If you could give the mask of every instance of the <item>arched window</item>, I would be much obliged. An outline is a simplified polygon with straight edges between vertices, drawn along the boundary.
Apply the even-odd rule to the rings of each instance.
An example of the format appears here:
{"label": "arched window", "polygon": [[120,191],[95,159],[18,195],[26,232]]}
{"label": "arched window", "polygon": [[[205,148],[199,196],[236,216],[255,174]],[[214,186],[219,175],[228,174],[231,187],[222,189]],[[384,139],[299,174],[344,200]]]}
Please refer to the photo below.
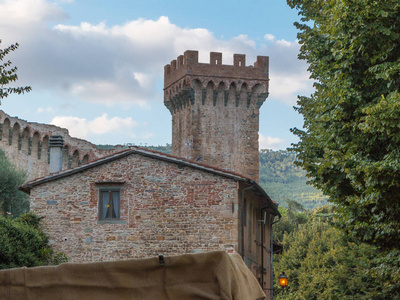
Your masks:
{"label": "arched window", "polygon": [[20,127],[19,123],[16,122],[13,127],[12,132],[12,137],[10,143],[14,148],[21,149],[21,144],[20,131]]}
{"label": "arched window", "polygon": [[49,164],[49,136],[46,135],[43,139],[41,146],[39,143],[39,148],[38,157],[40,160],[47,161]]}
{"label": "arched window", "polygon": [[21,146],[20,150],[26,155],[30,154],[30,153],[29,149],[31,145],[30,144],[30,139],[29,134],[30,136],[29,128],[26,127],[23,131],[21,137]]}
{"label": "arched window", "polygon": [[210,106],[213,105],[214,101],[214,86],[215,86],[213,82],[211,81],[209,81],[206,88],[206,92],[205,99],[202,99],[203,106],[204,105]]}
{"label": "arched window", "polygon": [[38,154],[39,152],[39,147],[40,137],[38,132],[35,132],[32,138],[31,153],[31,155],[32,157],[40,159]]}
{"label": "arched window", "polygon": [[2,139],[4,142],[4,144],[10,145],[11,143],[9,142],[10,136],[10,127],[11,129],[10,120],[7,118],[6,118],[3,123],[2,134]]}
{"label": "arched window", "polygon": [[90,155],[86,154],[83,156],[82,163],[83,164],[85,164],[89,162],[89,156]]}
{"label": "arched window", "polygon": [[73,153],[72,157],[71,158],[71,168],[77,167],[79,164],[79,151],[77,150],[76,149]]}

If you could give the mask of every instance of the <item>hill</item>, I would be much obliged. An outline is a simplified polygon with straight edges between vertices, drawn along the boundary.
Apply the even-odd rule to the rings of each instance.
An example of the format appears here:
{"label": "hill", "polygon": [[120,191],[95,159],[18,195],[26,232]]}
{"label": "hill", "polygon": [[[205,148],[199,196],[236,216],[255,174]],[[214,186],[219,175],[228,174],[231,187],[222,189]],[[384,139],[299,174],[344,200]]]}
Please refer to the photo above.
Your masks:
{"label": "hill", "polygon": [[265,149],[260,151],[260,184],[271,198],[282,206],[286,205],[286,199],[293,200],[301,204],[306,208],[311,209],[318,207],[327,203],[327,197],[312,186],[307,184],[307,179],[305,171],[300,167],[294,164],[295,158],[295,154],[288,151],[274,151]]}

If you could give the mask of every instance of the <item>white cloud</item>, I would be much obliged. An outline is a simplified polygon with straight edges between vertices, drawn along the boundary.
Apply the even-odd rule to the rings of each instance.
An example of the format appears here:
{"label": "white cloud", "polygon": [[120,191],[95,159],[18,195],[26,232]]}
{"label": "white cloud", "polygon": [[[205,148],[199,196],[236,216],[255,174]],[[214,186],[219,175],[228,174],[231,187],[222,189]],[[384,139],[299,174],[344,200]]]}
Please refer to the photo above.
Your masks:
{"label": "white cloud", "polygon": [[64,33],[71,34],[76,37],[81,37],[90,36],[94,34],[108,35],[108,30],[106,29],[106,25],[103,21],[97,25],[93,25],[87,22],[83,22],[78,26],[71,26],[59,24],[54,27],[54,29]]}
{"label": "white cloud", "polygon": [[57,20],[61,20],[66,18],[66,14],[62,10],[56,3],[51,3],[45,0],[4,0],[0,2],[0,25],[3,25],[11,27],[10,25],[15,25],[19,27],[23,26],[27,26],[28,29],[32,24],[39,23],[44,21]]}
{"label": "white cloud", "polygon": [[110,119],[108,118],[107,114],[103,114],[102,116],[95,119],[89,122],[88,125],[89,130],[95,134],[99,134],[112,133],[118,134],[121,130],[125,130],[127,129],[131,130],[139,124],[130,117],[126,118],[115,117]]}
{"label": "white cloud", "polygon": [[57,110],[51,107],[39,107],[36,111],[37,114],[48,113],[55,113],[56,111]]}
{"label": "white cloud", "polygon": [[80,118],[68,116],[58,116],[54,117],[50,123],[51,124],[62,127],[68,129],[71,136],[80,138],[87,139],[91,136],[106,134],[113,133],[111,134],[118,135],[125,134],[132,135],[133,128],[138,126],[139,124],[130,117],[126,118],[122,118],[118,117],[108,118],[107,114],[103,114],[103,115],[92,120],[88,120],[84,118]]}
{"label": "white cloud", "polygon": [[237,42],[244,45],[248,47],[255,48],[256,48],[256,43],[252,40],[246,35],[242,34],[232,39],[232,41]]}
{"label": "white cloud", "polygon": [[[95,80],[89,81],[85,80],[71,86],[71,92],[77,97],[93,103],[102,103],[106,105],[110,106],[116,103],[128,102],[133,101],[138,105],[144,107],[147,105],[145,95],[140,95],[140,88],[136,93],[136,99],[131,99],[135,93],[135,89],[128,86],[125,88],[121,88],[121,85],[116,82],[98,79],[93,79]],[[134,86],[136,80],[134,76],[131,76],[132,86]],[[137,81],[136,85],[140,84]]]}
{"label": "white cloud", "polygon": [[153,82],[151,81],[153,81],[150,75],[148,74],[138,72],[134,72],[133,75],[135,79],[139,84],[142,88],[151,87],[151,86]]}
{"label": "white cloud", "polygon": [[305,71],[299,74],[275,73],[270,74],[270,97],[273,97],[274,99],[278,99],[292,106],[296,104],[297,99],[297,95],[308,95],[311,88],[311,83],[309,79],[309,74]]}
{"label": "white cloud", "polygon": [[276,37],[274,35],[270,34],[265,34],[264,39],[270,41],[274,41]]}
{"label": "white cloud", "polygon": [[297,95],[309,95],[313,89],[312,82],[309,78],[309,74],[307,70],[307,66],[305,62],[297,59],[300,48],[298,41],[291,42],[283,40],[279,40],[268,44],[266,51],[270,57],[270,76],[269,97],[283,102],[291,106],[295,105],[297,100]]}
{"label": "white cloud", "polygon": [[55,117],[54,117],[50,123],[51,124],[64,128],[67,128],[71,136],[79,138],[86,139],[89,131],[87,127],[87,120],[83,118],[74,117],[70,117],[59,116]]}
{"label": "white cloud", "polygon": [[265,136],[261,134],[259,136],[259,149],[268,149],[277,150],[285,148],[286,141],[283,139],[282,139],[275,137]]}
{"label": "white cloud", "polygon": [[276,43],[281,46],[288,47],[289,47],[295,44],[295,43],[281,39],[282,40],[278,40]]}
{"label": "white cloud", "polygon": [[[252,64],[258,55],[270,55],[270,96],[292,105],[296,103],[296,96],[310,89],[305,63],[297,60],[299,46],[296,41],[276,40],[275,36],[267,33],[264,37],[266,45],[259,45],[246,35],[240,35],[229,40],[221,40],[215,37],[212,32],[204,28],[182,28],[174,24],[165,15],[156,20],[136,19],[123,24],[109,26],[106,22],[95,24],[84,22],[77,26],[68,25],[61,23],[67,16],[57,3],[43,0],[2,0],[0,4],[0,35],[6,44],[18,41],[21,46],[13,55],[12,62],[19,67],[19,84],[30,85],[36,90],[50,90],[53,96],[65,99],[75,96],[78,100],[109,106],[123,105],[125,107],[132,105],[148,108],[156,101],[160,101],[159,96],[162,92],[156,84],[162,80],[164,66],[186,50],[193,49],[199,50],[200,62],[209,62],[209,51],[223,52],[223,64],[232,63],[234,53],[245,53],[247,57],[247,65]],[[58,25],[49,28],[49,21],[58,21]],[[64,2],[69,0],[58,0],[58,3]]]}

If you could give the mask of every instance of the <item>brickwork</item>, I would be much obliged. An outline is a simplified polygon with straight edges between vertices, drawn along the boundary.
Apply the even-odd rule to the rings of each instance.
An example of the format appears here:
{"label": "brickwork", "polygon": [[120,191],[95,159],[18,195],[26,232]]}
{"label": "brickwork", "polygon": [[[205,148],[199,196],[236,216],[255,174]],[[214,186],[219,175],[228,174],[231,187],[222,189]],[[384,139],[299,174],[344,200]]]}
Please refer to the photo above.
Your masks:
{"label": "brickwork", "polygon": [[173,155],[179,156],[200,161],[226,169],[232,170],[258,181],[259,173],[258,133],[259,129],[259,110],[268,95],[268,85],[269,81],[268,70],[268,57],[258,56],[254,66],[245,66],[245,55],[234,54],[234,66],[222,65],[222,53],[210,52],[210,64],[198,63],[198,51],[187,51],[164,68],[164,103],[172,114],[172,139]]}
{"label": "brickwork", "polygon": [[[0,110],[0,145],[15,164],[28,170],[30,179],[49,175],[49,136],[61,136],[64,141],[64,153],[63,169],[76,168],[26,183],[22,190],[30,192],[31,210],[43,218],[44,226],[54,250],[64,252],[71,262],[90,262],[149,257],[161,254],[172,255],[205,251],[222,250],[241,253],[246,263],[265,289],[270,289],[271,255],[270,246],[271,222],[278,213],[275,205],[260,187],[250,179],[258,181],[258,147],[259,109],[268,95],[268,57],[259,56],[254,66],[246,66],[245,55],[234,54],[234,66],[222,65],[222,53],[211,52],[209,64],[198,63],[198,51],[188,51],[165,68],[164,102],[172,114],[172,144],[174,157],[142,149],[131,150],[112,155],[107,158],[101,158],[122,149],[118,146],[111,150],[100,150],[87,141],[70,137],[67,130],[56,126],[33,123],[11,117]],[[99,195],[102,188],[120,188],[120,220],[99,220]],[[237,172],[243,175],[218,170],[214,167]],[[263,222],[265,212],[267,222]],[[87,165],[78,166],[90,161]]]}
{"label": "brickwork", "polygon": [[20,119],[16,117],[11,117],[0,110],[0,148],[4,150],[9,159],[18,167],[27,171],[28,175],[28,180],[44,176],[49,174],[49,152],[48,148],[50,135],[59,135],[64,138],[64,142],[63,154],[64,158],[63,163],[63,169],[67,169],[121,150],[122,146],[117,146],[113,149],[109,150],[103,150],[99,149],[93,144],[87,141],[70,136],[67,129],[52,125],[29,122]]}
{"label": "brickwork", "polygon": [[[63,251],[72,262],[85,262],[147,257],[159,254],[175,254],[215,250],[238,251],[238,202],[237,181],[230,179],[171,163],[137,155],[132,155],[71,176],[41,184],[31,190],[31,210],[44,218],[44,226],[56,251]],[[121,219],[119,224],[99,224],[98,217],[99,186],[121,186]]]}

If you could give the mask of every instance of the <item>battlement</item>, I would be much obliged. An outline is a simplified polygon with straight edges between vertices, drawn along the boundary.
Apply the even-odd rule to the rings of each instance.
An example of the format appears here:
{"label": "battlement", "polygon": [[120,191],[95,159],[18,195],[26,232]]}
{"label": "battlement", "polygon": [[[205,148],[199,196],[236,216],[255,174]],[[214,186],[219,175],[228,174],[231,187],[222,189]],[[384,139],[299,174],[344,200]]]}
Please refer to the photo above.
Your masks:
{"label": "battlement", "polygon": [[222,53],[216,52],[210,52],[210,63],[199,63],[198,58],[198,51],[188,50],[183,53],[185,54],[179,56],[169,64],[164,67],[164,89],[167,89],[176,82],[188,75],[192,77],[204,76],[209,77],[220,77],[247,80],[268,80],[269,58],[268,56],[257,56],[257,61],[251,66],[246,66],[246,56],[243,54],[233,54],[233,65],[222,65]]}
{"label": "battlement", "polygon": [[109,150],[102,150],[97,148],[94,144],[82,139],[71,137],[67,129],[53,125],[30,122],[20,119],[17,117],[11,117],[0,109],[0,148],[4,150],[9,159],[18,167],[27,170],[28,180],[44,176],[49,174],[50,157],[49,155],[50,137],[55,135],[61,137],[65,143],[62,144],[63,159],[62,168],[65,169],[86,163],[91,160],[113,153],[119,150],[118,146]]}
{"label": "battlement", "polygon": [[269,84],[269,58],[265,56],[259,56],[253,66],[246,66],[246,56],[242,54],[233,54],[233,65],[222,65],[222,53],[216,52],[210,52],[210,63],[199,63],[198,51],[188,51],[164,67],[164,104],[169,110],[172,116],[172,154],[177,156],[184,157],[237,172],[258,181],[258,155],[259,109],[268,96]]}

